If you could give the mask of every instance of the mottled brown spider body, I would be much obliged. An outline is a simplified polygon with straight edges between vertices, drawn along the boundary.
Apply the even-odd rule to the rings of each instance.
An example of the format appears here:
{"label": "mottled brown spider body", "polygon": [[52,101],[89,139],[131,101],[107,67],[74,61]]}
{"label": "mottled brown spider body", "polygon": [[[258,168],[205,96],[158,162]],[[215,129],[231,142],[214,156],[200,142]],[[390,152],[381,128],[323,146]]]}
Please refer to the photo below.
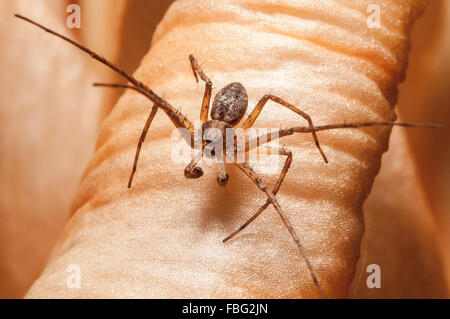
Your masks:
{"label": "mottled brown spider body", "polygon": [[248,106],[248,96],[244,86],[238,82],[234,82],[229,84],[220,90],[216,95],[214,99],[211,111],[211,118],[214,120],[222,121],[232,126],[236,126],[241,120],[245,114]]}
{"label": "mottled brown spider body", "polygon": [[[236,144],[226,145],[230,140],[235,142],[235,133],[233,127],[237,125],[241,121],[245,114],[248,106],[248,96],[244,86],[238,82],[233,82],[222,88],[215,96],[211,110],[211,116],[212,120],[205,122],[202,126],[202,150],[205,157],[212,158],[218,158],[223,161],[226,157],[226,152]],[[224,169],[222,165],[221,173],[217,179],[218,185],[225,187],[229,179],[228,174],[223,173]],[[221,144],[222,154],[217,154],[216,147]],[[193,69],[197,67],[196,59],[192,57]],[[231,134],[231,139],[226,137]],[[201,177],[201,175],[194,177],[196,178]]]}
{"label": "mottled brown spider body", "polygon": [[[227,157],[227,152],[231,150],[234,152],[236,143],[236,135],[233,126],[226,122],[218,120],[210,120],[202,125],[202,153],[206,158],[215,159],[219,161],[220,172],[216,182],[224,188],[227,184],[230,176],[225,172],[225,168],[224,164]],[[196,173],[201,174],[194,177],[186,176],[186,169],[184,175],[188,178],[198,178],[202,176],[203,172],[200,167],[195,167],[201,170]],[[231,118],[229,113],[236,112],[231,110],[228,114],[224,112],[224,117]],[[235,107],[231,104],[229,110]],[[220,104],[219,107],[223,107]]]}
{"label": "mottled brown spider body", "polygon": [[[194,158],[185,169],[184,174],[186,178],[200,178],[203,174],[202,168],[196,166],[203,156],[210,157],[217,156],[215,146],[219,141],[223,141],[223,150],[225,157],[230,145],[226,146],[228,133],[235,135],[235,126],[239,124],[246,112],[248,104],[248,98],[247,93],[243,85],[237,82],[230,83],[219,91],[216,95],[211,110],[212,121],[208,119],[212,88],[212,83],[202,70],[193,55],[188,55],[194,76],[198,83],[199,77],[205,82],[205,90],[200,113],[200,119],[202,123],[202,132],[206,132],[202,137],[201,151]],[[190,135],[189,139],[191,147],[195,148],[195,131],[194,126],[189,119],[178,111],[168,102],[143,83],[125,71],[91,50],[60,34],[16,13],[15,16],[32,24],[64,40],[90,55],[93,58],[115,71],[127,80],[132,85],[112,84],[93,84],[99,86],[133,89],[146,97],[154,103],[138,142],[134,160],[133,169],[128,182],[128,187],[131,188],[142,144],[156,114],[159,109],[164,111],[176,127],[186,129]],[[317,132],[326,130],[350,128],[354,129],[372,126],[382,126],[429,127],[436,128],[442,126],[430,124],[419,124],[384,122],[360,122],[333,124],[314,126],[311,117],[307,114],[283,99],[271,94],[266,94],[259,101],[246,120],[240,126],[245,132],[252,126],[266,104],[270,100],[296,113],[308,122],[308,126],[298,126],[286,129],[278,130],[276,137],[260,136],[252,140],[246,140],[244,149],[246,154],[251,151],[272,140],[297,133],[310,133],[323,159],[327,164],[327,158],[318,141]],[[242,164],[234,160],[234,164],[255,183],[259,190],[266,194],[267,200],[253,216],[237,230],[222,241],[226,242],[252,223],[270,204],[274,207],[288,230],[307,266],[313,281],[322,296],[326,297],[311,264],[297,235],[275,197],[288,171],[292,161],[292,153],[288,150],[282,148],[268,147],[267,150],[270,155],[286,156],[286,160],[277,181],[272,190],[264,184],[262,180],[249,164],[247,160]],[[217,181],[222,187],[228,183],[228,176],[225,171],[225,164],[222,160],[219,164],[219,174]],[[236,139],[232,138],[232,147],[236,148]]]}
{"label": "mottled brown spider body", "polygon": [[[215,159],[219,158],[223,159],[226,157],[227,145],[227,134],[234,134],[234,130],[232,126],[224,121],[214,120],[209,120],[202,125],[201,134],[202,132],[202,140],[201,147],[203,156],[211,159]],[[196,179],[203,176],[203,171],[200,167],[191,165],[192,163],[185,168],[184,174],[186,178]],[[228,176],[226,173],[225,177],[218,178],[217,181],[220,186],[226,186],[228,180]],[[217,154],[216,151],[218,145],[222,151],[222,154]],[[192,161],[195,162],[201,158],[197,157]]]}

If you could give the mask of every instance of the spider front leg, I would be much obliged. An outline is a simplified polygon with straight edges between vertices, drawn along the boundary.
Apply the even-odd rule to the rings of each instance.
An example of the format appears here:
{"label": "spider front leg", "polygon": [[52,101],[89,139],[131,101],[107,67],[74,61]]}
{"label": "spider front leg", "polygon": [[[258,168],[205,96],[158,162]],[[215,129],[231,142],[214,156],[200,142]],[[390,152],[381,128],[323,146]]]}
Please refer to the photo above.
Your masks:
{"label": "spider front leg", "polygon": [[[129,178],[128,184],[128,188],[131,188],[133,179],[137,169],[137,165],[142,145],[145,140],[147,134],[151,124],[157,112],[161,105],[154,103],[153,107],[144,127],[137,145],[132,171]],[[172,121],[176,127],[180,126],[186,129],[190,132],[190,140],[187,141],[193,148],[194,144],[193,135],[194,137],[192,126],[187,118],[185,118],[182,114],[177,112],[173,112],[163,107],[163,109]],[[130,85],[120,84],[93,83],[93,85],[97,87],[122,88],[135,90],[148,98],[147,92],[142,88]],[[198,178],[203,175],[203,171],[199,168],[197,169],[194,164],[191,174],[193,176],[197,174],[198,177],[190,177],[193,178]]]}
{"label": "spider front leg", "polygon": [[[194,127],[187,117],[182,114],[178,111],[169,103],[164,99],[155,93],[155,92],[142,82],[138,80],[124,70],[108,60],[84,46],[38,23],[32,20],[18,14],[15,14],[16,17],[29,23],[59,38],[83,51],[99,62],[111,69],[127,80],[127,81],[133,85],[109,84],[95,84],[95,86],[103,86],[117,88],[128,88],[139,92],[153,102],[154,107],[163,109],[177,129],[178,128],[182,128],[188,130],[190,134],[189,140],[187,141],[193,148],[194,144]],[[139,155],[141,142],[147,133],[148,129],[146,124],[140,140],[135,158],[135,165],[137,164],[137,160]],[[154,116],[153,113],[157,114],[154,108],[147,122],[149,127]],[[135,169],[135,168],[134,167],[128,184],[130,188]]]}
{"label": "spider front leg", "polygon": [[269,94],[267,94],[262,97],[253,110],[249,116],[243,124],[243,129],[246,130],[250,128],[254,123],[260,114],[263,108],[269,100],[271,100],[283,106],[296,113],[308,121],[309,126],[312,130],[311,132],[314,139],[316,145],[325,163],[328,163],[328,160],[319,143],[317,135],[315,131],[313,130],[314,126],[311,117],[306,113],[300,110],[288,102],[283,99],[276,96]]}
{"label": "spider front leg", "polygon": [[311,277],[319,292],[323,298],[327,298],[327,296],[323,290],[320,284],[312,266],[306,254],[305,250],[298,237],[290,222],[282,210],[273,192],[264,184],[262,180],[246,161],[245,163],[234,163],[237,167],[247,175],[256,185],[261,191],[265,193],[268,198],[268,201],[272,204],[284,223],[300,252],[300,253],[304,260],[310,273]]}
{"label": "spider front leg", "polygon": [[200,77],[205,83],[205,89],[200,115],[200,119],[203,125],[208,120],[208,116],[210,103],[212,92],[212,83],[208,77],[205,74],[198,63],[198,62],[192,54],[188,56],[190,60],[193,73],[198,84],[198,77]]}
{"label": "spider front leg", "polygon": [[[281,186],[288,171],[292,162],[292,155],[291,151],[281,148],[277,148],[271,147],[267,149],[267,155],[276,155],[287,156],[287,157],[277,181],[272,191],[275,196],[279,190],[280,186]],[[270,204],[270,200],[267,200],[265,204],[259,208],[259,210],[248,220],[235,231],[224,239],[223,242],[225,242],[231,239],[243,230],[253,222]]]}
{"label": "spider front leg", "polygon": [[136,171],[137,169],[137,165],[142,145],[145,139],[151,124],[158,110],[158,106],[154,105],[146,122],[141,134],[136,150],[133,166],[131,174],[129,178],[128,184],[128,188],[131,188],[133,179]]}
{"label": "spider front leg", "polygon": [[372,122],[354,122],[333,124],[329,124],[311,127],[303,126],[292,127],[287,129],[282,129],[255,137],[247,140],[245,144],[245,152],[248,152],[262,145],[280,138],[296,134],[307,134],[315,132],[325,131],[339,129],[359,129],[367,127],[382,126],[397,126],[413,128],[431,128],[435,129],[442,128],[444,126],[437,124],[411,123],[383,121],[374,121]]}

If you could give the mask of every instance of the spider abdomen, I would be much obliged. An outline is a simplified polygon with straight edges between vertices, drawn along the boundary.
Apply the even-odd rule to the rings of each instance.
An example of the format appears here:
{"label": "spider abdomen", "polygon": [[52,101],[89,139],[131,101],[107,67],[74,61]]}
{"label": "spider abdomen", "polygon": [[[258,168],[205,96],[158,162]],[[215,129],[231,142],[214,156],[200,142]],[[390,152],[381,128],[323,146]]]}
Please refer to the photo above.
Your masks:
{"label": "spider abdomen", "polygon": [[211,111],[211,117],[212,119],[225,122],[232,126],[238,124],[245,114],[248,104],[248,96],[244,86],[241,83],[235,82],[229,84],[220,90],[215,96]]}

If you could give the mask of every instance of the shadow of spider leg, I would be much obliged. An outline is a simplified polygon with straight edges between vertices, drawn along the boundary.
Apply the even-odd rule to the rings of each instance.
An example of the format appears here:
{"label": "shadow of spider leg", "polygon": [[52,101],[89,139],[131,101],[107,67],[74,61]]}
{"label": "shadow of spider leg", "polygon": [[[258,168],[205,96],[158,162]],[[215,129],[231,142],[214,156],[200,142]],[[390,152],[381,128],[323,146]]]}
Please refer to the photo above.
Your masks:
{"label": "shadow of spider leg", "polygon": [[273,192],[264,184],[262,180],[258,175],[247,162],[243,163],[234,163],[237,167],[247,175],[256,185],[261,191],[265,193],[268,199],[278,213],[289,232],[296,245],[298,248],[301,255],[304,260],[309,271],[312,279],[319,292],[323,298],[327,298],[327,296],[323,290],[313,269],[312,265],[309,260],[305,252],[305,250],[292,226],[290,222],[282,210]]}
{"label": "shadow of spider leg", "polygon": [[244,130],[248,130],[254,123],[260,114],[262,110],[269,100],[271,100],[292,111],[299,115],[308,121],[309,126],[312,130],[311,131],[315,144],[319,151],[325,163],[328,163],[328,160],[319,143],[317,135],[314,129],[313,130],[314,126],[311,117],[306,113],[300,110],[299,109],[283,99],[274,95],[267,94],[262,97],[248,117],[243,124],[242,127]]}
{"label": "shadow of spider leg", "polygon": [[[287,157],[277,181],[272,191],[275,196],[279,190],[288,171],[291,165],[292,159],[292,155],[291,151],[281,148],[269,147],[265,147],[267,155],[276,155],[287,156]],[[223,242],[226,242],[231,239],[247,227],[270,205],[271,201],[268,199],[264,205],[260,207],[260,209],[248,220],[235,231],[224,239]],[[250,151],[251,152],[254,150]]]}

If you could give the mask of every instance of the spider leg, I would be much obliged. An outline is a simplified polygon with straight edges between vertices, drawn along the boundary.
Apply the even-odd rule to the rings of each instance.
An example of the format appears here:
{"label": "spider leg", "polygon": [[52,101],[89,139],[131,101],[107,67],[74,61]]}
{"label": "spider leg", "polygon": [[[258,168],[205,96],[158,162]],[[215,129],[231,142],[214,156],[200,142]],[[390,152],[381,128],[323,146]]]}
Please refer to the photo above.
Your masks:
{"label": "spider leg", "polygon": [[261,191],[265,193],[268,198],[270,202],[274,207],[281,218],[283,222],[287,228],[291,236],[299,250],[301,255],[303,258],[309,271],[314,283],[319,291],[323,298],[328,298],[320,285],[316,275],[310,262],[305,252],[305,250],[298,237],[290,222],[282,210],[273,192],[264,184],[262,180],[246,161],[245,163],[233,163],[251,179]]}
{"label": "spider leg", "polygon": [[294,127],[287,129],[282,129],[247,140],[245,144],[245,153],[257,147],[265,144],[269,142],[283,137],[292,135],[295,133],[309,133],[329,130],[336,129],[343,129],[347,128],[352,129],[356,129],[365,127],[380,126],[398,126],[416,128],[422,127],[423,128],[443,128],[443,125],[433,124],[411,123],[400,122],[378,121],[372,122],[356,122],[333,124],[310,127],[302,126]]}
{"label": "spider leg", "polygon": [[201,68],[196,59],[191,53],[189,57],[193,73],[197,82],[199,81],[198,78],[199,76],[205,83],[205,89],[200,115],[200,119],[203,125],[208,119],[208,116],[212,91],[212,84],[211,80],[207,77]]}
{"label": "spider leg", "polygon": [[[310,129],[314,127],[311,117],[306,113],[300,110],[288,102],[281,98],[270,94],[265,94],[259,101],[249,116],[243,124],[243,129],[246,130],[250,128],[254,123],[260,114],[262,110],[269,100],[270,100],[283,106],[296,113],[308,121]],[[319,143],[315,130],[312,130],[311,132],[317,148],[326,164],[328,160]]]}
{"label": "spider leg", "polygon": [[[270,147],[272,148],[267,148],[267,154],[272,155],[278,155],[287,156],[287,157],[277,181],[272,191],[273,194],[276,195],[290,167],[292,160],[292,153],[288,150],[281,148]],[[259,208],[259,210],[248,220],[243,224],[235,231],[224,239],[223,242],[225,242],[231,239],[247,227],[270,205],[271,201],[267,200],[265,204]]]}
{"label": "spider leg", "polygon": [[129,176],[128,188],[131,188],[133,179],[137,168],[137,165],[142,145],[146,137],[147,133],[154,118],[158,110],[158,106],[157,105],[153,105],[152,109],[146,122],[140,137],[137,147],[134,160],[132,171],[130,177]]}
{"label": "spider leg", "polygon": [[[128,188],[131,188],[133,179],[137,168],[137,165],[140,154],[141,148],[151,124],[158,110],[158,106],[154,104],[154,105],[150,114],[144,127],[138,143],[136,151],[132,171],[128,183]],[[118,84],[93,83],[93,86],[98,87],[124,88],[131,89],[139,92],[145,95],[145,92],[142,92],[142,89],[130,85]],[[196,173],[198,174],[201,173],[199,177],[203,174],[200,167],[196,172],[192,172],[193,174]],[[185,174],[186,176],[186,171]]]}
{"label": "spider leg", "polygon": [[43,30],[69,43],[88,54],[94,59],[105,65],[116,72],[123,77],[134,86],[137,90],[148,98],[160,108],[162,108],[177,128],[187,128],[191,134],[191,145],[193,145],[194,126],[186,117],[179,112],[169,103],[158,95],[151,89],[143,83],[132,76],[122,69],[98,54],[92,51],[86,47],[42,25],[19,14],[15,14],[16,17],[34,25]]}
{"label": "spider leg", "polygon": [[217,182],[220,186],[225,187],[227,184],[229,180],[229,176],[226,172],[226,169],[225,164],[222,159],[218,161],[219,169],[219,175],[217,178]]}
{"label": "spider leg", "polygon": [[201,177],[203,175],[203,171],[200,167],[196,167],[196,166],[201,159],[203,155],[203,152],[199,152],[186,167],[184,171],[184,174],[186,178],[196,179]]}

